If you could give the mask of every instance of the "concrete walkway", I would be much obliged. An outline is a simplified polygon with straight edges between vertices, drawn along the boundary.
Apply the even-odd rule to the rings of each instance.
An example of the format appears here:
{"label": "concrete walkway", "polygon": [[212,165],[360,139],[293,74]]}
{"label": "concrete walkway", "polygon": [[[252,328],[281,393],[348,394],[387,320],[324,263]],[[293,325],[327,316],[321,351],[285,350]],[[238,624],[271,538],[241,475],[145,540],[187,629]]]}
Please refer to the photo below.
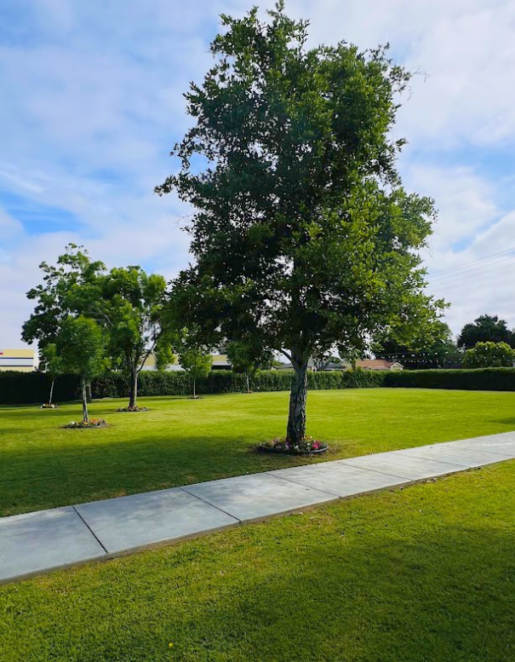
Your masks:
{"label": "concrete walkway", "polygon": [[262,519],[349,497],[419,481],[515,458],[515,431],[496,435],[433,445],[236,477],[177,488],[8,517],[0,518],[0,583],[11,581],[94,560],[105,559]]}

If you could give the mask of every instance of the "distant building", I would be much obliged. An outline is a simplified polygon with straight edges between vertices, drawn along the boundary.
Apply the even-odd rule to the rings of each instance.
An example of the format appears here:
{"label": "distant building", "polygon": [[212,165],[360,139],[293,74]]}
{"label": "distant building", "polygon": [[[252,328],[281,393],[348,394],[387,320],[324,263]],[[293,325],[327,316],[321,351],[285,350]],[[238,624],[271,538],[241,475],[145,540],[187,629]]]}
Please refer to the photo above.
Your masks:
{"label": "distant building", "polygon": [[0,349],[0,371],[11,371],[30,372],[35,369],[35,351],[30,349]]}
{"label": "distant building", "polygon": [[398,362],[390,362],[386,360],[382,359],[365,359],[363,360],[358,360],[356,363],[356,367],[366,370],[385,371],[398,371],[404,369],[403,365]]}
{"label": "distant building", "polygon": [[[212,357],[213,361],[212,366],[212,370],[222,370],[220,369],[230,370],[231,366],[226,355],[213,354]],[[156,370],[156,359],[154,354],[151,354],[148,358],[142,370],[145,371],[151,371]],[[176,357],[176,362],[166,367],[166,371],[179,371],[183,369],[178,362]]]}

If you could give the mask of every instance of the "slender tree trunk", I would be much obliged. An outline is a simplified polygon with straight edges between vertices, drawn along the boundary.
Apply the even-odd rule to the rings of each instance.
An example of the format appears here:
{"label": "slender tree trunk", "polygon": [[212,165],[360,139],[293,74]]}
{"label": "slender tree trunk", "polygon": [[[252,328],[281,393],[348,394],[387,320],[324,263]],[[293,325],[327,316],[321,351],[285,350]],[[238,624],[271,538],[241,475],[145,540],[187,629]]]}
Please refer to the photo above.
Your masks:
{"label": "slender tree trunk", "polygon": [[196,399],[196,381],[194,376],[193,381],[193,399]]}
{"label": "slender tree trunk", "polygon": [[93,399],[92,396],[92,390],[91,381],[88,380],[86,384],[87,392],[87,400],[90,404],[91,403]]}
{"label": "slender tree trunk", "polygon": [[50,405],[52,404],[53,392],[55,380],[55,377],[53,377],[51,383],[51,387],[50,391],[49,400],[48,404]]}
{"label": "slender tree trunk", "polygon": [[295,372],[290,395],[288,424],[287,427],[287,439],[295,445],[301,442],[305,438],[306,422],[307,381],[307,361],[295,362],[293,362]]}
{"label": "slender tree trunk", "polygon": [[138,372],[136,367],[131,367],[130,381],[131,379],[130,387],[129,408],[135,408],[137,405],[137,400],[138,378]]}
{"label": "slender tree trunk", "polygon": [[88,405],[87,392],[86,381],[84,377],[81,378],[82,401],[83,418],[83,422],[89,423]]}
{"label": "slender tree trunk", "polygon": [[247,393],[250,393],[250,383],[249,374],[247,371],[246,375]]}

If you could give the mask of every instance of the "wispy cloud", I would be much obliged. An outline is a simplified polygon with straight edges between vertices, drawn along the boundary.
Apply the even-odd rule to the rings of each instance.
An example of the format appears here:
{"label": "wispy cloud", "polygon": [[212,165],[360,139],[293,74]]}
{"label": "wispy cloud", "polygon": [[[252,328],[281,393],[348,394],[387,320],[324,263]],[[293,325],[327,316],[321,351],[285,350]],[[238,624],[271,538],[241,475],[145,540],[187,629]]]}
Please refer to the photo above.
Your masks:
{"label": "wispy cloud", "polygon": [[[176,166],[167,153],[189,124],[182,95],[191,80],[200,79],[211,62],[207,47],[218,28],[218,15],[222,12],[243,14],[252,4],[242,0],[222,0],[182,3],[154,0],[151,9],[139,0],[74,2],[70,0],[21,0],[0,5],[0,66],[2,146],[0,168],[0,293],[3,303],[0,345],[18,345],[21,324],[31,310],[24,293],[39,280],[37,265],[42,259],[54,260],[69,240],[86,244],[92,253],[109,264],[138,263],[171,276],[188,262],[188,239],[173,220],[189,210],[174,197],[157,198],[152,191]],[[441,216],[426,259],[432,273],[515,244],[513,177],[515,162],[515,90],[510,83],[515,73],[515,6],[511,0],[349,0],[343,4],[340,0],[289,0],[287,11],[311,19],[311,43],[329,43],[344,39],[366,48],[390,41],[393,56],[420,74],[413,79],[411,96],[401,111],[396,131],[410,140],[400,163],[407,187],[434,197]],[[435,281],[434,289],[454,302],[448,317],[454,329],[484,311],[503,314],[515,325],[515,315],[507,304],[515,295],[512,279],[501,279],[493,285],[487,280],[472,289]]]}

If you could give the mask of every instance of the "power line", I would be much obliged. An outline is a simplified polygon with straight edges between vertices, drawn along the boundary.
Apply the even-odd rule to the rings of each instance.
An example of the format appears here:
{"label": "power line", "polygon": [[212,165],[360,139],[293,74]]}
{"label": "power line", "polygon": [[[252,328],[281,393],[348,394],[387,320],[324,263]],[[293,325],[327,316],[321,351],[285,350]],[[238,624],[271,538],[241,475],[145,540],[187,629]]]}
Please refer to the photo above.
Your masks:
{"label": "power line", "polygon": [[470,265],[485,261],[491,260],[493,258],[506,255],[515,252],[515,247],[510,248],[510,249],[489,255],[469,262],[465,262],[460,265],[456,265],[456,266],[434,272],[432,276],[437,276],[441,274],[446,274]]}
{"label": "power line", "polygon": [[[489,275],[483,276],[478,279],[471,278],[472,280],[465,281],[452,284],[444,289],[447,291],[455,289],[459,287],[478,285],[482,284],[491,280],[499,277],[499,273],[496,272]],[[512,273],[515,271],[515,267],[508,269],[504,269],[502,275],[507,275]],[[437,283],[437,286],[442,285],[442,283]]]}
{"label": "power line", "polygon": [[[454,274],[441,276],[435,278],[431,278],[432,282],[440,282],[452,280],[455,278],[461,278],[465,276],[479,272],[484,268],[488,271],[506,266],[506,260],[508,265],[512,259],[515,258],[515,255],[508,255],[494,261],[492,264],[487,264],[474,266],[466,268]],[[496,267],[494,263],[498,263]]]}

